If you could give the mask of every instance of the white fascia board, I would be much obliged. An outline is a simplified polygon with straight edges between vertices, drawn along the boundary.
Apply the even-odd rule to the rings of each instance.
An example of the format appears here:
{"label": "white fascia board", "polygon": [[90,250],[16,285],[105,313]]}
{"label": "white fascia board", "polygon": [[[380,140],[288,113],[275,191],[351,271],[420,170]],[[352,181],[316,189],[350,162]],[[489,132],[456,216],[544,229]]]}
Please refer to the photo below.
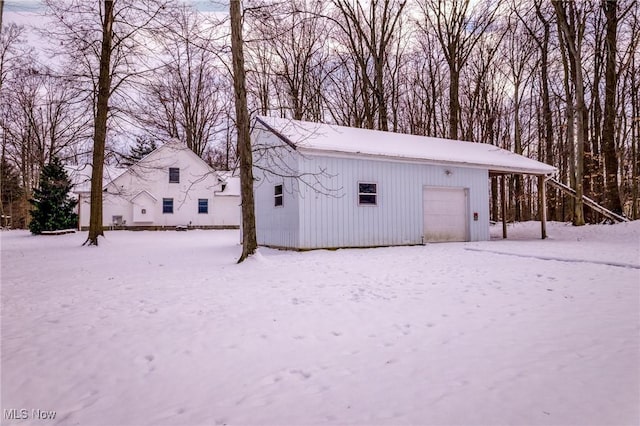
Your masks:
{"label": "white fascia board", "polygon": [[355,159],[363,159],[379,161],[389,161],[413,164],[422,164],[471,168],[487,170],[490,172],[513,173],[518,174],[543,175],[551,175],[557,171],[556,167],[548,166],[545,170],[539,169],[517,167],[498,165],[492,165],[477,163],[473,163],[439,160],[432,160],[426,159],[363,153],[359,152],[355,153],[340,151],[309,148],[298,146],[298,152],[302,155],[310,155],[320,157],[342,158]]}

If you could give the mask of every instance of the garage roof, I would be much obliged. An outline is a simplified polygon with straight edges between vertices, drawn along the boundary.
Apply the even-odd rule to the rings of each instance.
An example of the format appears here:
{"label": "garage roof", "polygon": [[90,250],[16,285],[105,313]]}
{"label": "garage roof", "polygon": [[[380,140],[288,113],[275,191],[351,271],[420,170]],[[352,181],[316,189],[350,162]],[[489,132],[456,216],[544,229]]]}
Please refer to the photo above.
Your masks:
{"label": "garage roof", "polygon": [[493,173],[517,173],[543,175],[554,173],[557,168],[489,144],[469,142],[364,129],[261,116],[257,120],[257,124],[274,134],[298,151],[311,154],[350,155],[416,161],[435,164],[446,164],[467,167],[484,168]]}

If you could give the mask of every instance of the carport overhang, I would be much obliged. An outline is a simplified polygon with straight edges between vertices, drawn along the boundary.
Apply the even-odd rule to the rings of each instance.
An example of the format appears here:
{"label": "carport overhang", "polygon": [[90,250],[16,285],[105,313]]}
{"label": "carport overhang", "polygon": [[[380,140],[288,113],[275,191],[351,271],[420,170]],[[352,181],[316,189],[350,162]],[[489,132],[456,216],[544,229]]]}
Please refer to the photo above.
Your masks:
{"label": "carport overhang", "polygon": [[514,169],[504,168],[498,169],[489,169],[489,177],[493,177],[500,178],[500,197],[503,238],[507,239],[506,205],[506,175],[524,175],[537,176],[538,198],[538,210],[541,226],[541,239],[547,239],[546,224],[547,219],[546,214],[547,210],[546,205],[546,186],[545,182],[550,175],[555,172],[555,170],[542,173],[536,170],[513,168]]}

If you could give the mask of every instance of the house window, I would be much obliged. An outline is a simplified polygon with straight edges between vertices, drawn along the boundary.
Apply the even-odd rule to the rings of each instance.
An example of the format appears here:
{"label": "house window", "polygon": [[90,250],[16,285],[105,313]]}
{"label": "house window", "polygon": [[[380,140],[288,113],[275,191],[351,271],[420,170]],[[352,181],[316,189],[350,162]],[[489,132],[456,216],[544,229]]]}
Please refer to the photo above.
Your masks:
{"label": "house window", "polygon": [[179,183],[180,181],[180,170],[179,168],[175,168],[171,167],[173,168],[169,168],[169,183]]}
{"label": "house window", "polygon": [[283,185],[281,184],[279,185],[275,185],[274,190],[274,204],[276,207],[281,206],[283,206]]}
{"label": "house window", "polygon": [[144,214],[142,215],[146,214],[146,209],[142,208],[144,209],[141,209],[141,214]]}
{"label": "house window", "polygon": [[120,215],[116,215],[112,216],[112,224],[115,226],[121,226],[123,223],[123,217]]}
{"label": "house window", "polygon": [[163,213],[168,214],[173,214],[173,198],[163,198]]}
{"label": "house window", "polygon": [[359,190],[358,193],[358,197],[359,205],[377,205],[377,184],[373,183],[359,183],[358,186]]}
{"label": "house window", "polygon": [[198,199],[198,213],[207,214],[208,212],[208,199]]}

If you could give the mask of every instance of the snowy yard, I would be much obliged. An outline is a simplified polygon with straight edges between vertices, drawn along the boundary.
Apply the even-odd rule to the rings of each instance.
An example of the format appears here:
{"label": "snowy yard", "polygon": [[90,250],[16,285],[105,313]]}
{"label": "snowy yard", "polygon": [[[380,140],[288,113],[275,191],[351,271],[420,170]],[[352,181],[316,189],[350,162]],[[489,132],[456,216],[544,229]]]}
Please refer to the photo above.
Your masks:
{"label": "snowy yard", "polygon": [[[141,232],[111,231],[98,248],[80,247],[87,233],[36,237],[20,231],[1,232],[2,287],[1,370],[3,424],[158,425],[245,424],[290,425],[325,424],[392,425],[636,425],[640,423],[640,222],[608,226],[573,227],[557,223],[549,224],[549,240],[540,241],[538,223],[525,223],[509,229],[511,240],[356,250],[284,252],[261,248],[259,256],[240,265],[234,264],[240,252],[238,231]],[[33,419],[33,410],[56,411],[54,423]],[[28,410],[27,420],[7,420],[9,409]]]}

